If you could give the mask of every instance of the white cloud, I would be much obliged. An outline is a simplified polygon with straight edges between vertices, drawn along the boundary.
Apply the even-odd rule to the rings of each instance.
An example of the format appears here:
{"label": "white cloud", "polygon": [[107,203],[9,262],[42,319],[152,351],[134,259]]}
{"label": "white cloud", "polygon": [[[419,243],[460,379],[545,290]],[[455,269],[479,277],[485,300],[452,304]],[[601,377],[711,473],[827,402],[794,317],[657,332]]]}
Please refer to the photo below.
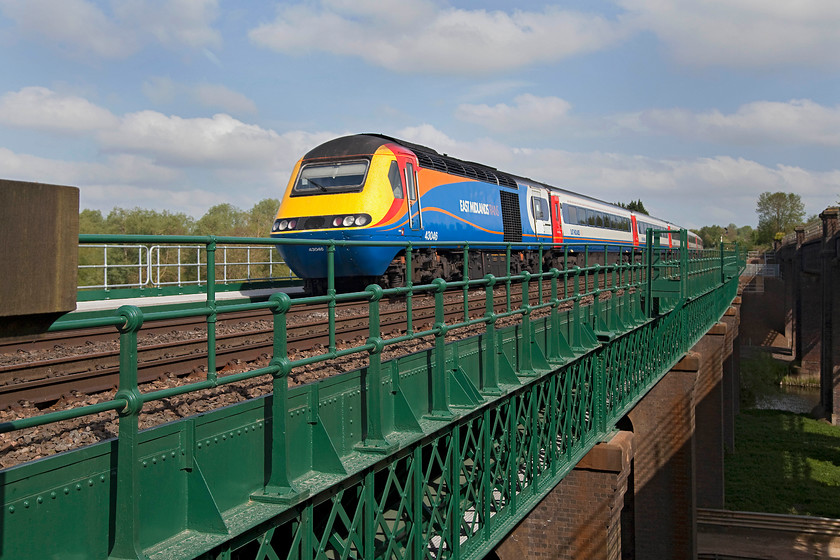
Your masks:
{"label": "white cloud", "polygon": [[628,10],[627,24],[654,32],[667,46],[669,54],[681,62],[698,65],[717,65],[737,67],[775,67],[780,65],[839,66],[840,59],[840,4],[835,0],[677,0],[615,0],[619,5]]}
{"label": "white cloud", "polygon": [[106,157],[102,162],[87,162],[58,160],[25,154],[19,154],[4,148],[0,148],[0,176],[9,179],[77,186],[84,186],[108,184],[115,185],[156,185],[175,184],[182,175],[176,170],[157,165],[147,158],[123,154]]}
{"label": "white cloud", "polygon": [[246,96],[223,85],[206,83],[191,85],[178,83],[167,77],[157,76],[148,78],[143,84],[142,89],[143,93],[149,100],[158,105],[170,104],[180,97],[186,97],[202,106],[217,109],[236,114],[257,114],[256,104]]}
{"label": "white cloud", "polygon": [[502,170],[611,202],[641,199],[653,214],[688,227],[698,227],[715,223],[756,224],[755,204],[761,192],[772,191],[792,192],[801,195],[808,213],[815,213],[834,203],[840,188],[840,170],[818,172],[794,166],[768,166],[748,159],[725,156],[674,159],[649,157],[622,153],[588,152],[573,152],[564,150],[521,148],[486,139],[466,143],[455,140],[429,124],[400,131],[400,136],[461,158],[480,162]]}
{"label": "white cloud", "polygon": [[117,19],[126,24],[130,22],[142,33],[150,35],[161,44],[169,46],[185,45],[194,48],[221,45],[221,34],[211,26],[218,14],[218,0],[121,0],[112,4]]}
{"label": "white cloud", "polygon": [[194,94],[197,101],[203,106],[219,108],[234,113],[256,113],[257,109],[255,103],[243,94],[234,91],[222,85],[216,84],[201,84],[195,87]]}
{"label": "white cloud", "polygon": [[86,0],[0,0],[0,11],[16,23],[22,36],[57,46],[61,52],[79,57],[92,56],[105,59],[121,59],[136,53],[146,44],[157,43],[173,48],[183,45],[192,48],[221,45],[221,35],[211,26],[216,17],[218,0],[124,0],[110,3],[113,13],[107,13],[93,2]]}
{"label": "white cloud", "polygon": [[16,92],[10,92],[0,97],[0,123],[9,126],[62,133],[78,133],[94,131],[116,126],[119,119],[106,109],[95,105],[83,98],[70,95],[63,95],[43,87],[26,87]]}
{"label": "white cloud", "polygon": [[337,0],[322,0],[317,8],[310,3],[279,6],[276,21],[252,29],[248,35],[254,43],[282,52],[304,53],[318,50],[340,55],[357,56],[373,64],[397,71],[460,74],[477,74],[506,70],[536,63],[556,61],[571,56],[606,48],[624,37],[620,26],[597,15],[561,10],[550,6],[541,12],[469,10],[439,7],[430,1],[404,2],[393,0],[385,2]]}
{"label": "white cloud", "polygon": [[143,93],[149,100],[158,105],[172,103],[176,98],[181,87],[168,77],[156,76],[152,76],[143,82],[141,89]]}
{"label": "white cloud", "polygon": [[695,113],[682,109],[652,110],[616,117],[618,124],[632,131],[662,133],[693,139],[732,144],[760,144],[840,146],[840,106],[826,107],[807,99],[802,99],[785,102],[759,101],[743,105],[733,114],[724,114],[717,110],[701,113]]}
{"label": "white cloud", "polygon": [[281,135],[272,130],[244,123],[226,114],[217,114],[210,118],[184,118],[177,116],[167,116],[159,112],[147,110],[125,115],[117,128],[102,131],[99,137],[102,148],[110,152],[123,152],[146,155],[163,164],[177,166],[203,166],[211,168],[233,168],[253,166],[269,168],[296,147],[296,138],[287,134]]}
{"label": "white cloud", "polygon": [[493,131],[546,129],[555,127],[567,121],[571,105],[566,101],[557,97],[538,97],[531,94],[523,94],[514,98],[514,104],[510,105],[502,103],[491,106],[484,104],[462,104],[457,107],[455,115],[459,120],[481,125]]}
{"label": "white cloud", "polygon": [[15,21],[23,34],[39,36],[37,40],[52,43],[62,48],[68,48],[75,54],[90,54],[104,58],[122,58],[135,52],[139,47],[137,38],[134,34],[128,33],[117,23],[91,2],[84,0],[0,0],[0,8],[6,16]]}

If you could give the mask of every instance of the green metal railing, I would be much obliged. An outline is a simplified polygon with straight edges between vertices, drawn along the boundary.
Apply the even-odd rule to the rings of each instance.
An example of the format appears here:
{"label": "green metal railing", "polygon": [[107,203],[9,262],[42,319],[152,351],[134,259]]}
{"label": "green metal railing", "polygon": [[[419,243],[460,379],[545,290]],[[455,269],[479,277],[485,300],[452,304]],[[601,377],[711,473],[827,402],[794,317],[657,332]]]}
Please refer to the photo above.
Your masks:
{"label": "green metal railing", "polygon": [[[217,306],[211,282],[204,305],[191,309],[145,312],[126,305],[107,318],[56,321],[52,331],[112,325],[120,332],[120,385],[112,401],[0,424],[0,433],[30,430],[34,427],[114,410],[119,414],[119,438],[0,472],[0,557],[149,558],[481,558],[612,428],[723,314],[736,294],[743,257],[737,250],[667,251],[650,236],[643,260],[590,265],[587,250],[582,265],[536,273],[510,274],[512,245],[506,245],[508,275],[381,289],[374,284],[361,292],[338,294],[331,276],[325,296],[294,299],[277,292],[267,302]],[[208,372],[206,379],[178,387],[142,393],[137,381],[137,333],[146,322],[188,316],[205,316],[208,324]],[[232,375],[216,376],[214,326],[219,314],[257,308],[270,310],[274,318],[274,352],[268,366]],[[258,377],[272,380],[272,395],[143,431],[137,428],[145,404]],[[320,354],[293,360],[286,348],[287,313],[293,308],[325,303],[329,306],[330,342]],[[354,300],[368,302],[369,338],[353,347],[338,347],[335,330],[335,303]],[[289,390],[288,377],[294,369],[352,355],[367,356],[367,367]],[[387,336],[379,327],[382,299],[405,297],[406,319],[404,334]],[[387,348],[418,339],[430,340],[430,348],[384,362],[382,355]],[[433,299],[436,319],[430,327],[417,326],[413,311],[417,297]],[[154,238],[157,243],[205,243],[210,265],[215,245],[231,238]],[[463,292],[463,320],[446,322],[450,291]],[[485,291],[485,314],[471,317],[465,303],[471,289]],[[494,305],[494,290],[504,286],[507,302],[500,312]],[[352,242],[326,242],[329,270],[333,271],[335,247]],[[479,333],[456,342],[446,335],[466,328]],[[147,242],[139,236],[120,236],[111,242]],[[512,305],[512,294],[523,296],[519,308]],[[408,245],[406,253],[408,263],[417,245]],[[246,243],[279,241],[246,239]]]}

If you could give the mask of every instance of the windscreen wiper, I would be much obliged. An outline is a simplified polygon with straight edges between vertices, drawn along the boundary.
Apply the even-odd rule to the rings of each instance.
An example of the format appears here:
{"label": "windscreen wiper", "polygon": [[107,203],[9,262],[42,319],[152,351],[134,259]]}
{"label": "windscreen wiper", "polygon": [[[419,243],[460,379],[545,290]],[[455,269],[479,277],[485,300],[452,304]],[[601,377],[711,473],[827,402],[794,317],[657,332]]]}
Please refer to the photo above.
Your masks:
{"label": "windscreen wiper", "polygon": [[319,188],[321,192],[328,192],[328,191],[327,187],[317,182],[311,178],[307,178],[308,181],[312,184]]}

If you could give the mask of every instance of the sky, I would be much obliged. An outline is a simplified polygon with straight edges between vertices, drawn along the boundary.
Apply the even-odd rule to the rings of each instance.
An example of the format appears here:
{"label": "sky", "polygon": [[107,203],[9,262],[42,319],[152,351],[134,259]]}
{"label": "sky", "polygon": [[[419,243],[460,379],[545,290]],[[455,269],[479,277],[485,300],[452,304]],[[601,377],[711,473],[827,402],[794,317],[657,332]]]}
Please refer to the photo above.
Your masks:
{"label": "sky", "polygon": [[840,201],[840,0],[571,0],[559,3],[489,0],[296,0],[278,2],[217,0],[0,0],[0,178],[78,186],[81,208],[103,211],[135,207],[184,213],[197,218],[213,205],[229,203],[246,211],[264,198],[281,198],[296,160],[327,139],[372,131],[419,143],[445,153],[612,202],[641,199],[651,214],[691,228],[714,224],[757,225],[755,208],[759,193],[782,191],[800,194],[809,217]]}

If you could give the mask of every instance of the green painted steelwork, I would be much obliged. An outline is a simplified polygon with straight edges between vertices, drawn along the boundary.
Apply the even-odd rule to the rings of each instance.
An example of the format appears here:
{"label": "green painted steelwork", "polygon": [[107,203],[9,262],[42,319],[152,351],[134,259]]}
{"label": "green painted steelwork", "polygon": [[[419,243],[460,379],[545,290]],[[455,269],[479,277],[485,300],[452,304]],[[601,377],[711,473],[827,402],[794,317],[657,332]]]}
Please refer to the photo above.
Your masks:
{"label": "green painted steelwork", "polygon": [[[327,295],[293,300],[280,292],[264,302],[216,306],[211,289],[205,306],[146,313],[135,307],[122,307],[111,317],[58,321],[54,331],[110,324],[120,331],[121,385],[113,401],[0,424],[1,433],[117,409],[120,438],[1,471],[0,558],[292,558],[465,558],[481,558],[556,485],[594,444],[609,436],[615,425],[724,313],[736,295],[743,254],[722,247],[702,252],[669,251],[651,242],[642,262],[585,266],[448,283],[438,279],[430,284],[383,290],[379,285],[353,294],[337,294],[331,279]],[[267,367],[219,377],[213,368],[205,380],[164,390],[141,392],[137,385],[137,332],[145,322],[190,315],[205,316],[211,322],[224,313],[253,308],[271,309],[274,317],[274,355]],[[138,418],[147,403],[260,376],[272,381],[274,394],[139,432]],[[286,314],[292,307],[328,303],[331,341],[320,355],[292,360],[286,349]],[[335,302],[355,300],[368,302],[370,334],[363,344],[343,349],[335,343]],[[367,367],[289,390],[286,380],[293,369],[353,354],[368,356]],[[486,291],[485,314],[450,324],[444,320],[445,293],[472,287]],[[378,322],[382,299],[406,296],[406,333],[387,337]],[[434,326],[417,332],[412,317],[413,299],[430,294],[436,305]],[[383,362],[384,349],[419,337],[431,340],[429,349]],[[498,313],[493,306],[493,289],[506,289],[506,310]],[[478,328],[471,338],[446,343],[447,332]],[[514,308],[511,295],[521,288],[522,304]],[[535,299],[528,290],[535,281],[541,286]],[[328,246],[331,268],[336,242]],[[209,247],[221,239],[201,238]],[[501,326],[506,318],[523,320]]]}

